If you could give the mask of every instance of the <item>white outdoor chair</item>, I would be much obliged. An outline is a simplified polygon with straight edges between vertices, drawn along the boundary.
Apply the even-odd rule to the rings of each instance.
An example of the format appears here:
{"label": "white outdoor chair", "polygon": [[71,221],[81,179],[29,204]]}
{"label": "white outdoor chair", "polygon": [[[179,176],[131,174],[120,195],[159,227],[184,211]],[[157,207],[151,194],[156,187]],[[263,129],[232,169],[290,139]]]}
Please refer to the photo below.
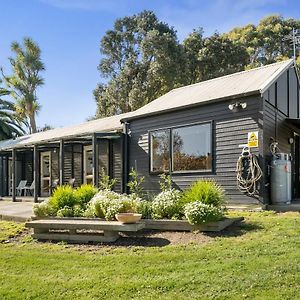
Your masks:
{"label": "white outdoor chair", "polygon": [[73,189],[75,182],[75,178],[70,178],[72,179],[69,179],[68,183]]}
{"label": "white outdoor chair", "polygon": [[22,180],[18,183],[20,184],[16,187],[16,193],[19,197],[20,196],[22,195],[22,191],[25,189],[27,182],[27,180]]}
{"label": "white outdoor chair", "polygon": [[28,196],[27,195],[28,192],[30,197],[30,195],[33,195],[34,187],[35,189],[35,184],[34,180],[33,180],[30,186],[25,186],[24,189],[24,196]]}
{"label": "white outdoor chair", "polygon": [[52,181],[51,189],[53,190],[57,188],[59,184],[59,179],[56,179]]}

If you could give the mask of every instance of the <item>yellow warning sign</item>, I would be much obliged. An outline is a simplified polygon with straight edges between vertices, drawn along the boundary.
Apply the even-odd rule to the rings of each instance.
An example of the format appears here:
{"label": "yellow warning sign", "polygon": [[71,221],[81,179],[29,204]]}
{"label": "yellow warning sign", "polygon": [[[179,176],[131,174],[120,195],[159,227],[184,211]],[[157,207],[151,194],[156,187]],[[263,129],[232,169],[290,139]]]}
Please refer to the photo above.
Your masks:
{"label": "yellow warning sign", "polygon": [[254,131],[256,132],[248,132],[248,147],[258,147],[258,131]]}

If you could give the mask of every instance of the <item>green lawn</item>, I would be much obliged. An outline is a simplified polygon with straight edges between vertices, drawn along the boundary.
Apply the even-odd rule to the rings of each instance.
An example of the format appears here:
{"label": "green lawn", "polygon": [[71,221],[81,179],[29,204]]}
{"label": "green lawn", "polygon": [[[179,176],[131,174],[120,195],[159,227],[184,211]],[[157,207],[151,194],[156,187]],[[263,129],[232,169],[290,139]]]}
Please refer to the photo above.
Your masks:
{"label": "green lawn", "polygon": [[17,223],[13,222],[8,222],[0,221],[0,243],[4,242],[10,238],[16,236],[16,235],[21,233],[24,229],[24,225],[22,224]]}
{"label": "green lawn", "polygon": [[[240,229],[215,237],[209,242],[203,245],[167,246],[159,248],[141,247],[125,248],[99,247],[82,248],[60,244],[38,243],[23,237],[16,241],[0,244],[0,299],[150,299],[300,299],[300,215],[296,213],[276,214],[265,212],[263,213],[238,213],[246,216],[246,222]],[[19,231],[11,225],[2,221],[0,227],[2,236],[9,236]]]}

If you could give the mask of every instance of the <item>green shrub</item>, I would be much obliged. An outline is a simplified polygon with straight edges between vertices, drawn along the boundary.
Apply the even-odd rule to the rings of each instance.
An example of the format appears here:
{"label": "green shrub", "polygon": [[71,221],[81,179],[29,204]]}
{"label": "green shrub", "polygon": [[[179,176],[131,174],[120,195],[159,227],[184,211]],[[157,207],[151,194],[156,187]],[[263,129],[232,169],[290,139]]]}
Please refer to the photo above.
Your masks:
{"label": "green shrub", "polygon": [[81,205],[77,204],[75,206],[74,204],[73,211],[73,216],[76,217],[83,217],[84,215],[85,210],[83,209]]}
{"label": "green shrub", "polygon": [[206,204],[199,201],[195,201],[187,204],[186,205],[184,209],[185,216],[191,224],[196,225],[202,224],[204,223],[217,221],[223,218],[224,217],[224,213],[222,209],[220,207],[216,207],[212,205]]}
{"label": "green shrub", "polygon": [[172,179],[170,175],[162,174],[158,177],[160,177],[160,183],[159,181],[161,191],[163,192],[168,191],[172,189]]}
{"label": "green shrub", "polygon": [[58,211],[59,210],[67,206],[68,207],[73,207],[76,203],[76,199],[74,191],[71,186],[65,185],[63,186],[59,186],[53,193],[53,194],[49,200],[49,204],[55,209]]}
{"label": "green shrub", "polygon": [[151,219],[152,217],[152,202],[150,201],[142,200],[139,205],[137,209],[137,212],[141,214],[143,219]]}
{"label": "green shrub", "polygon": [[117,180],[115,179],[111,179],[106,173],[104,168],[102,168],[101,171],[100,178],[101,178],[99,182],[99,188],[102,190],[112,190],[114,186],[117,182]]}
{"label": "green shrub", "polygon": [[152,209],[152,214],[153,218],[158,219],[166,218],[169,219],[176,219],[181,218],[182,214],[183,216],[183,211],[181,206],[180,203],[181,196],[181,192],[175,189],[169,189],[171,190],[163,191],[154,198],[151,209]]}
{"label": "green shrub", "polygon": [[74,191],[74,195],[76,199],[76,201],[81,207],[85,208],[87,203],[94,197],[97,192],[97,190],[94,186],[87,184],[83,184]]}
{"label": "green shrub", "polygon": [[144,182],[145,178],[144,176],[140,177],[139,178],[138,172],[134,169],[132,167],[130,174],[129,172],[130,180],[127,185],[129,187],[130,193],[138,197],[142,197],[143,195],[143,190],[142,183]]}
{"label": "green shrub", "polygon": [[42,218],[43,217],[56,216],[56,210],[50,205],[48,201],[44,201],[44,202],[37,204],[34,205],[33,210],[35,216],[38,217]]}
{"label": "green shrub", "polygon": [[200,180],[198,181],[193,183],[188,189],[183,192],[181,201],[183,202],[182,205],[192,202],[196,201],[203,202],[201,203],[212,205],[217,207],[221,206],[224,202],[225,193],[224,191],[215,181],[211,180]]}
{"label": "green shrub", "polygon": [[57,217],[73,217],[73,209],[71,207],[67,206],[66,206],[62,208],[57,211]]}

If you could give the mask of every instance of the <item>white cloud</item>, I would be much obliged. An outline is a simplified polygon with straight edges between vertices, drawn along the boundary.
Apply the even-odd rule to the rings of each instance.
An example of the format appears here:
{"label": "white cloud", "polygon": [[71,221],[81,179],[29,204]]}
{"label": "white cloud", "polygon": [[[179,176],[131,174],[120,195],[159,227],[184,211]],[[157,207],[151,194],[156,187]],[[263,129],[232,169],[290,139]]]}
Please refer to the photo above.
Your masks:
{"label": "white cloud", "polygon": [[70,9],[92,11],[100,11],[117,13],[120,9],[125,8],[126,8],[125,1],[117,0],[112,1],[108,0],[38,0],[43,3],[57,8],[64,9]]}
{"label": "white cloud", "polygon": [[171,4],[162,6],[158,12],[158,15],[165,21],[172,25],[177,29],[179,38],[182,39],[195,28],[199,27],[203,27],[206,35],[210,35],[215,31],[223,32],[227,31],[236,26],[242,26],[251,23],[257,23],[260,19],[266,15],[280,12],[274,11],[274,7],[283,7],[287,5],[287,0],[218,0],[206,2],[202,1],[190,0],[176,6]]}

